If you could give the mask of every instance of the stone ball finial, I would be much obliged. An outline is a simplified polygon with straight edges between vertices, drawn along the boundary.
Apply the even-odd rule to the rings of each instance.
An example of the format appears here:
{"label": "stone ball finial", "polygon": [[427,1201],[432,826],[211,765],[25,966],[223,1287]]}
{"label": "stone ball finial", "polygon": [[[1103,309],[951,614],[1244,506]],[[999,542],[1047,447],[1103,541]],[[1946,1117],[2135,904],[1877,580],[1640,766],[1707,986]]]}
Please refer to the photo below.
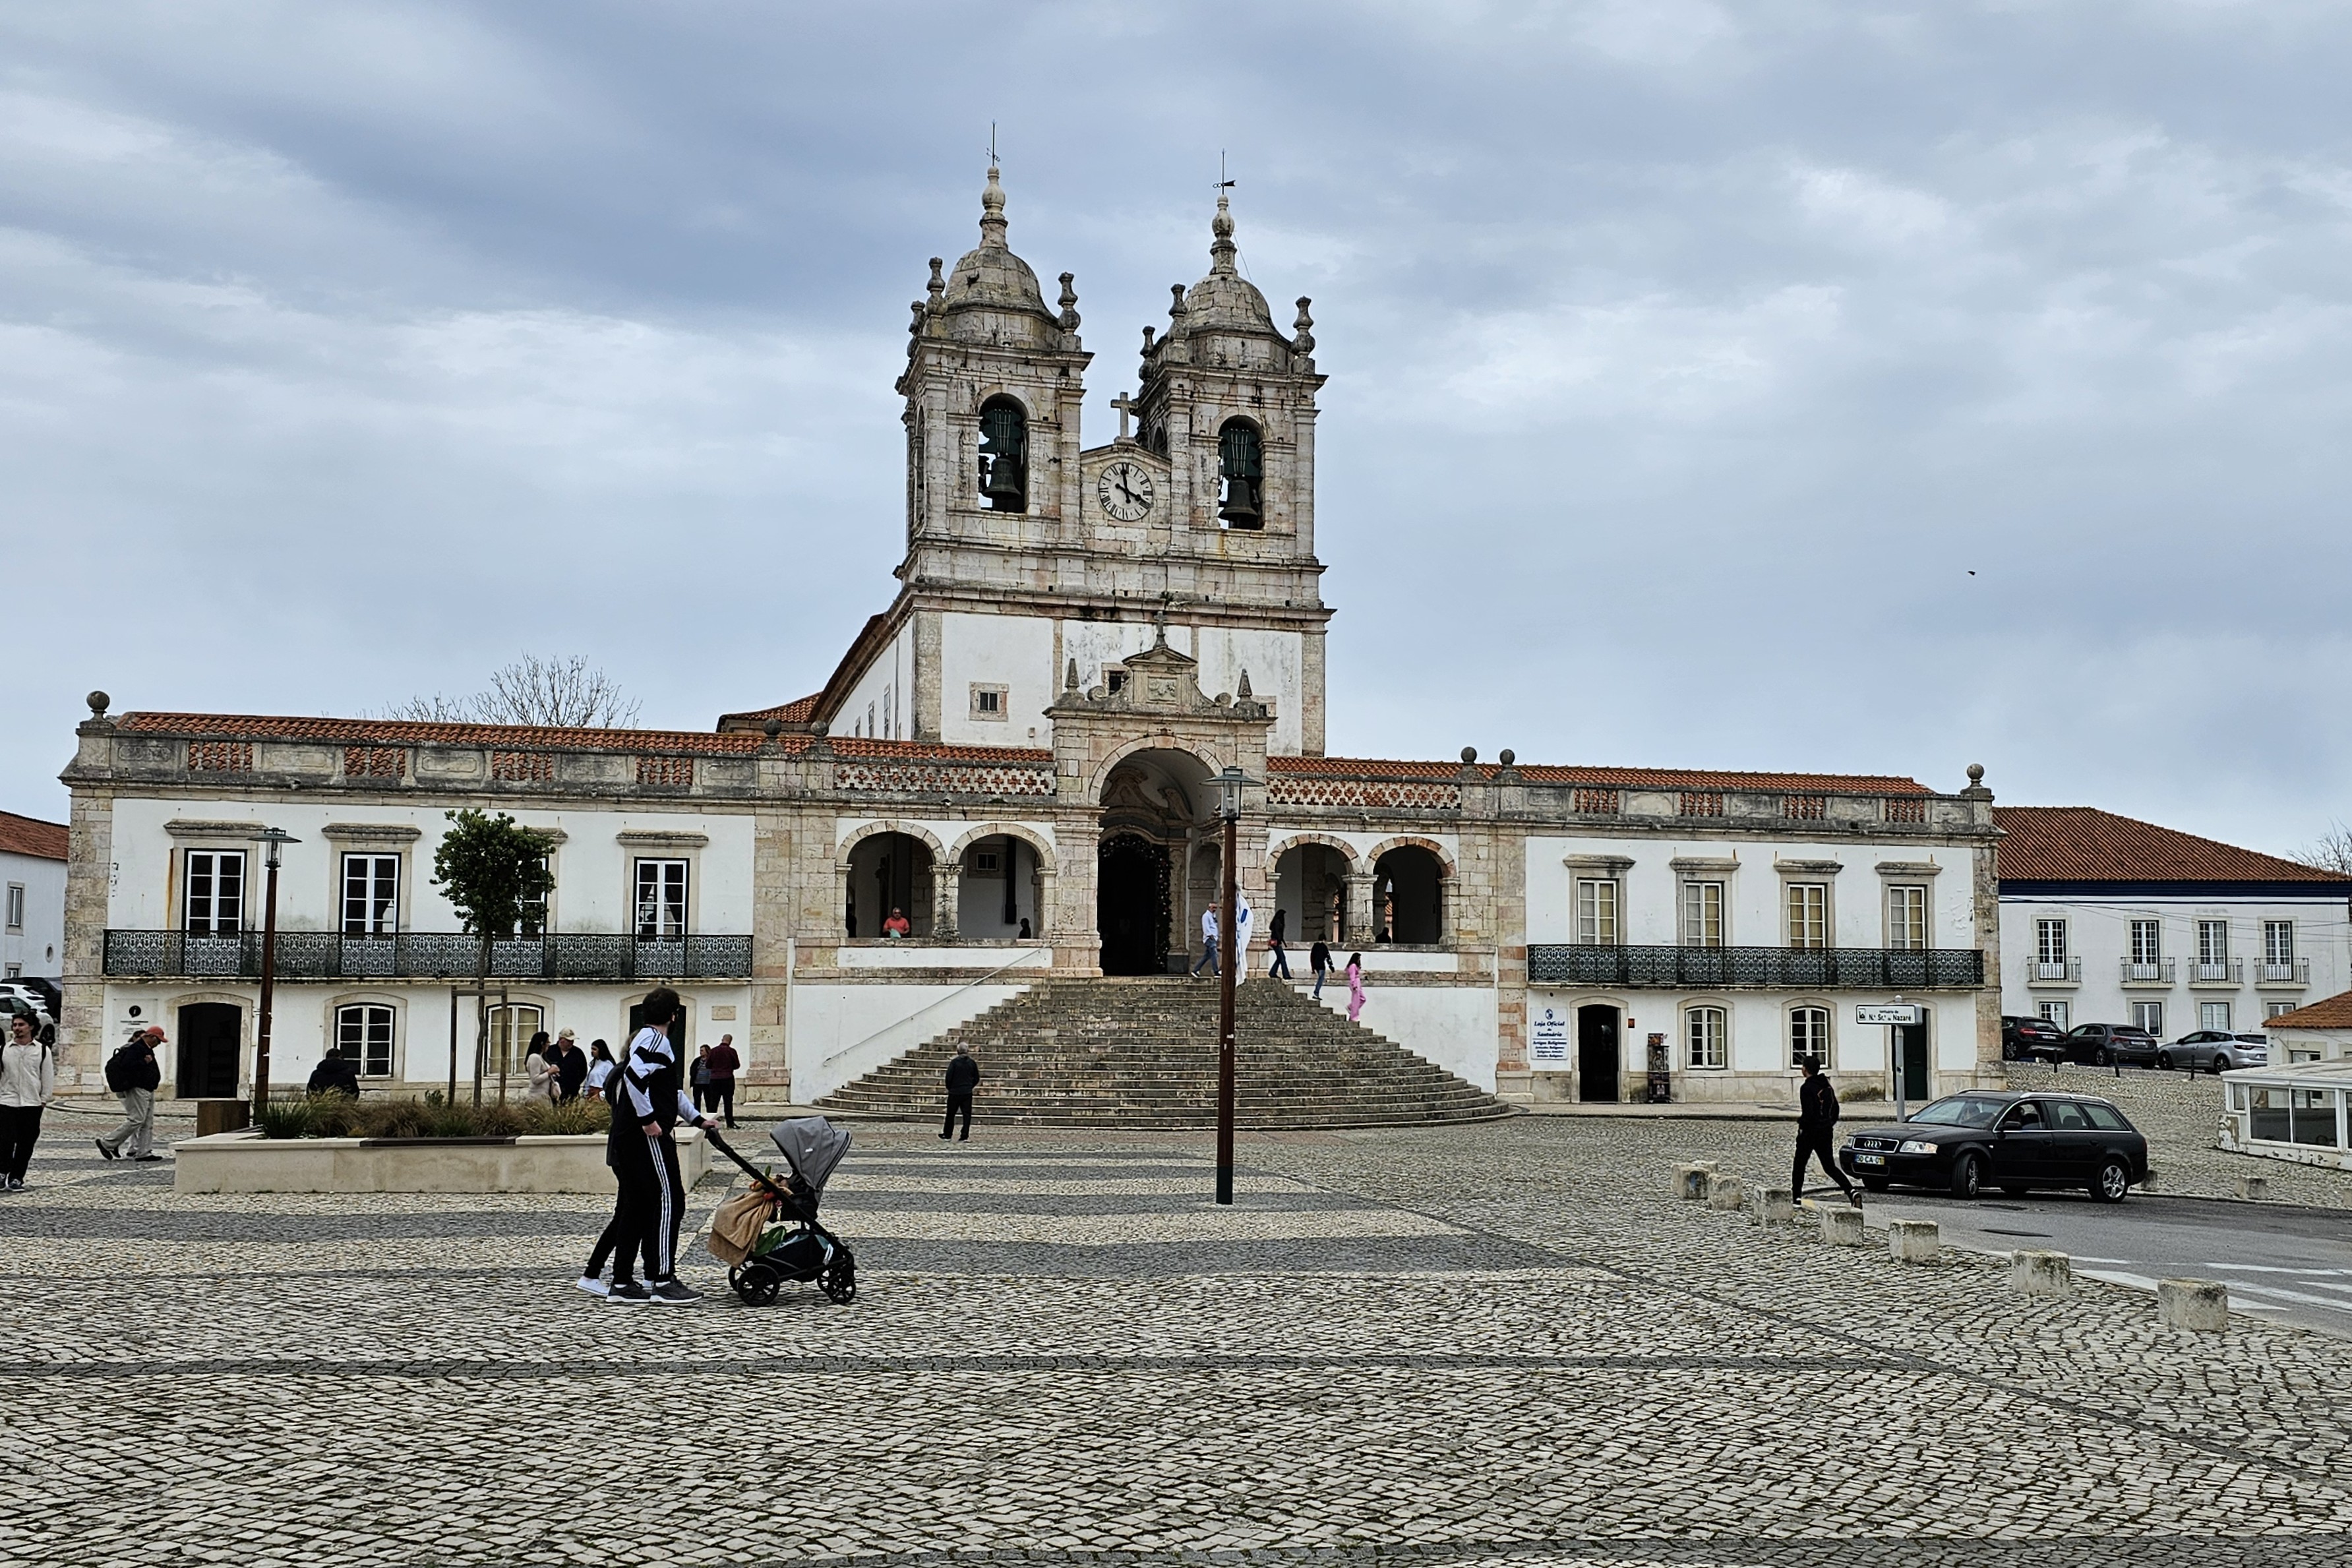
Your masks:
{"label": "stone ball finial", "polygon": [[782,729],[782,721],[771,716],[762,725],[763,733],[770,743],[775,742]]}
{"label": "stone ball finial", "polygon": [[103,690],[92,690],[87,696],[86,700],[93,720],[100,720],[104,718],[110,702],[110,696]]}
{"label": "stone ball finial", "polygon": [[1982,764],[1971,763],[1967,769],[1967,774],[1972,786],[1980,784],[1985,773],[1985,769]]}
{"label": "stone ball finial", "polygon": [[1504,748],[1499,754],[1499,762],[1502,766],[1507,768],[1513,765],[1516,760],[1515,752],[1509,748]]}
{"label": "stone ball finial", "polygon": [[1475,763],[1477,756],[1477,749],[1474,746],[1466,746],[1462,749],[1460,755],[1462,763],[1465,765]]}

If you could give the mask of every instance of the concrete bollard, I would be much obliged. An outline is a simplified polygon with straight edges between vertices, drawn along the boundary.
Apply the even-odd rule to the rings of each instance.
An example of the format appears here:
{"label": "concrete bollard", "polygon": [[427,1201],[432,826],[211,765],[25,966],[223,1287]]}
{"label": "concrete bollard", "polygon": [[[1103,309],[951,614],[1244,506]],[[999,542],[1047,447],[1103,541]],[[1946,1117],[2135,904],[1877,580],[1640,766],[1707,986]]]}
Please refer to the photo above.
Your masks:
{"label": "concrete bollard", "polygon": [[2237,1194],[2242,1200],[2255,1202],[2266,1201],[2267,1179],[2261,1175],[2239,1177],[2236,1182]]}
{"label": "concrete bollard", "polygon": [[1710,1166],[1696,1163],[1676,1165],[1674,1175],[1674,1190],[1675,1196],[1684,1201],[1703,1201],[1707,1195],[1709,1184],[1713,1173]]}
{"label": "concrete bollard", "polygon": [[2071,1259],[2068,1254],[2044,1250],[2021,1249],[2011,1254],[2010,1287],[2017,1292],[2028,1295],[2063,1296],[2071,1293]]}
{"label": "concrete bollard", "polygon": [[2158,1286],[2158,1321],[2168,1326],[2203,1332],[2224,1332],[2228,1326],[2228,1289],[2224,1283],[2194,1279],[2159,1279]]}
{"label": "concrete bollard", "polygon": [[1751,1195],[1750,1211],[1756,1224],[1765,1226],[1791,1224],[1794,1220],[1795,1211],[1790,1190],[1784,1187],[1768,1186],[1756,1189]]}
{"label": "concrete bollard", "polygon": [[1888,1233],[1890,1255],[1897,1260],[1914,1263],[1934,1263],[1939,1261],[1941,1253],[1939,1229],[1936,1221],[1899,1220],[1889,1223]]}
{"label": "concrete bollard", "polygon": [[1710,1178],[1707,1198],[1709,1207],[1716,1210],[1737,1211],[1745,1206],[1746,1190],[1744,1181],[1739,1176],[1716,1174]]}
{"label": "concrete bollard", "polygon": [[1818,1209],[1821,1239],[1826,1244],[1836,1246],[1863,1246],[1867,1244],[1863,1210],[1850,1205],[1832,1207],[1825,1205]]}

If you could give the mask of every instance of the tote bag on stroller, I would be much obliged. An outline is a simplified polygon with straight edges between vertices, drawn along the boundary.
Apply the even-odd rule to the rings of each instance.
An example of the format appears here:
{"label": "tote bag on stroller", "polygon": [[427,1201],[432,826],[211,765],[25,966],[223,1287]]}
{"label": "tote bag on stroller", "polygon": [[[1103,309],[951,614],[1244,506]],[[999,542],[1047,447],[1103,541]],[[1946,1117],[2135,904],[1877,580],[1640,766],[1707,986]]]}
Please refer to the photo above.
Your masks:
{"label": "tote bag on stroller", "polygon": [[772,1215],[773,1200],[769,1194],[756,1187],[726,1199],[714,1212],[706,1243],[709,1252],[731,1267],[744,1263],[760,1241]]}

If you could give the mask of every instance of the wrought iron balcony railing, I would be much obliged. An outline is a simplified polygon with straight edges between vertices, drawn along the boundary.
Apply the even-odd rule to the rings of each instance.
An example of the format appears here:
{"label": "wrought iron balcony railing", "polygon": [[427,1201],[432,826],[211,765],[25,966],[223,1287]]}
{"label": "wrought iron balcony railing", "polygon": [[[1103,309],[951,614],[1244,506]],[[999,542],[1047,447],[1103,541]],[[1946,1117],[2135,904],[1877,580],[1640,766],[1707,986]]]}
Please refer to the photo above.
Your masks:
{"label": "wrought iron balcony railing", "polygon": [[1904,990],[1976,988],[1983,984],[1985,967],[1981,951],[1970,949],[1928,950],[1650,947],[1531,944],[1528,951],[1530,983],[1634,988],[1745,988]]}
{"label": "wrought iron balcony railing", "polygon": [[2137,961],[2126,959],[2120,961],[2120,984],[2134,985],[2172,984],[2176,977],[2176,960],[2167,959]]}
{"label": "wrought iron balcony railing", "polygon": [[[751,968],[751,936],[704,934],[647,939],[626,933],[570,932],[493,941],[488,973],[490,979],[556,982],[614,982],[748,977]],[[276,937],[275,973],[279,982],[373,980],[454,980],[476,974],[479,940],[462,932],[405,932],[375,936],[281,931]],[[105,934],[105,972],[109,977],[259,979],[262,939],[258,931],[209,936],[175,931],[109,930]]]}
{"label": "wrought iron balcony railing", "polygon": [[2243,984],[2243,961],[2236,959],[2201,960],[2192,963],[2189,967],[2189,981],[2191,984],[2221,985],[2239,985]]}
{"label": "wrought iron balcony railing", "polygon": [[2310,970],[2309,960],[2298,958],[2282,961],[2263,961],[2257,966],[2256,984],[2267,985],[2308,985]]}
{"label": "wrought iron balcony railing", "polygon": [[2061,960],[2038,959],[2030,965],[2029,983],[2079,984],[2082,979],[2082,962],[2078,957]]}

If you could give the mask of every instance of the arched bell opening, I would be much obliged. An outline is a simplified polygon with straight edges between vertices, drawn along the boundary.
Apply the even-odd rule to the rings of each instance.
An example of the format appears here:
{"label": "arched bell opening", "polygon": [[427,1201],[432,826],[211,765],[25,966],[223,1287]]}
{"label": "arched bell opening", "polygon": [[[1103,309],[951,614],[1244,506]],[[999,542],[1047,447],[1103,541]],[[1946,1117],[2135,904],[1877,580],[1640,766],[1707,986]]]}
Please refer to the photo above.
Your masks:
{"label": "arched bell opening", "polygon": [[1319,941],[1337,946],[1348,941],[1347,919],[1349,857],[1330,845],[1309,843],[1294,846],[1281,852],[1276,861],[1274,886],[1276,908],[1286,915],[1286,940],[1306,945]]}
{"label": "arched bell opening", "polygon": [[929,938],[934,935],[934,861],[929,847],[908,834],[892,832],[871,835],[854,846],[845,879],[844,933],[851,938],[878,938],[889,933],[887,923],[895,912],[906,920],[909,938]]}
{"label": "arched bell opening", "polygon": [[1373,914],[1377,942],[1412,945],[1435,944],[1442,939],[1444,866],[1435,854],[1419,846],[1402,846],[1383,853],[1374,866]]}
{"label": "arched bell opening", "polygon": [[1219,433],[1220,521],[1229,529],[1255,531],[1264,529],[1264,456],[1262,434],[1249,420],[1236,417],[1223,424]]}
{"label": "arched bell opening", "polygon": [[996,511],[1023,512],[1026,511],[1027,471],[1027,434],[1025,411],[1017,400],[1004,395],[987,399],[980,408],[979,495],[983,507]]}

